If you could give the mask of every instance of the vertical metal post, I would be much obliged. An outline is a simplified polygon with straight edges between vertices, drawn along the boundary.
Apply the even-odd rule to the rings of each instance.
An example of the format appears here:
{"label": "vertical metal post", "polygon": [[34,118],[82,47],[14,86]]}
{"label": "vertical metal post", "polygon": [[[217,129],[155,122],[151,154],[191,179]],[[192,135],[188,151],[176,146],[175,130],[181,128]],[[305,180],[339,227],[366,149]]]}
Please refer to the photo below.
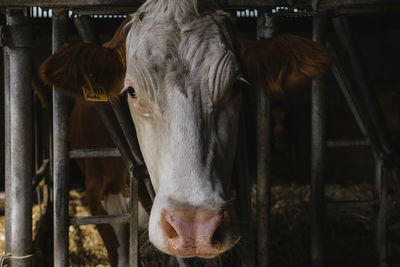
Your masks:
{"label": "vertical metal post", "polygon": [[10,231],[10,208],[11,210],[10,195],[11,184],[10,175],[11,160],[10,137],[10,82],[10,72],[9,51],[7,47],[4,47],[4,110],[4,114],[5,118],[4,120],[5,138],[4,143],[5,141],[5,238],[5,254],[10,253],[10,242],[11,238]]}
{"label": "vertical metal post", "polygon": [[100,41],[97,34],[96,34],[93,26],[90,20],[90,16],[86,15],[83,15],[79,17],[74,19],[73,20],[73,21],[80,36],[83,42],[87,43],[100,44]]}
{"label": "vertical metal post", "polygon": [[[68,164],[69,160],[68,153],[68,103],[65,97],[61,95],[55,90],[53,90],[53,168],[54,190],[54,267],[65,267],[69,266],[68,253],[68,236],[69,221],[68,210],[68,206],[69,168]],[[64,46],[67,35],[66,30],[68,18],[65,12],[53,10],[52,27],[52,50],[53,54]]]}
{"label": "vertical metal post", "polygon": [[130,248],[129,255],[130,267],[138,267],[139,252],[138,233],[138,193],[139,195],[138,186],[138,180],[134,174],[134,168],[132,165],[130,168],[130,211],[131,216],[130,229]]}
{"label": "vertical metal post", "polygon": [[258,92],[257,115],[258,113],[257,120],[257,167],[257,208],[256,212],[257,216],[257,258],[258,266],[268,266],[269,254],[270,228],[270,171],[269,173],[270,162],[270,101],[268,92],[259,90]]}
{"label": "vertical metal post", "polygon": [[[311,161],[311,247],[312,267],[320,267],[324,265],[324,249],[323,245],[324,235],[324,178],[326,133],[325,124],[326,120],[325,107],[326,98],[325,93],[325,82],[323,77],[320,77],[313,80],[312,85],[311,108],[311,130],[312,134]],[[313,17],[313,40],[324,45],[325,41],[326,26],[327,22],[325,14],[319,13]]]}
{"label": "vertical metal post", "polygon": [[[270,223],[270,210],[271,206],[270,201],[270,143],[270,120],[271,116],[270,107],[270,98],[268,92],[262,90],[258,90],[257,117],[257,196],[257,260],[258,266],[264,267],[269,265],[269,261]],[[271,37],[274,30],[274,26],[273,19],[264,13],[264,17],[260,17],[258,23],[258,36],[266,38]]]}
{"label": "vertical metal post", "polygon": [[11,254],[10,262],[12,266],[29,266],[33,265],[32,254],[32,192],[31,188],[32,166],[32,90],[30,85],[31,81],[31,65],[30,48],[32,44],[32,38],[30,22],[29,18],[25,17],[22,12],[13,12],[6,18],[10,26],[13,39],[9,49],[9,81],[6,80],[9,86],[9,92],[6,93],[9,98],[9,103],[7,103],[9,109],[8,114],[10,120],[8,125],[9,129],[8,133],[10,157],[7,163],[8,174],[7,181],[7,206],[8,210],[7,229],[7,250]]}
{"label": "vertical metal post", "polygon": [[253,227],[253,221],[250,192],[251,188],[249,180],[248,162],[247,157],[248,153],[247,148],[247,141],[245,116],[242,110],[239,125],[239,132],[237,146],[237,178],[236,182],[237,190],[237,199],[239,200],[240,214],[239,213],[241,233],[245,244],[245,254],[242,258],[242,267],[256,267],[256,261],[255,238]]}
{"label": "vertical metal post", "polygon": [[375,184],[375,198],[378,202],[378,206],[376,211],[375,230],[375,243],[376,255],[378,263],[377,266],[382,267],[386,267],[387,253],[387,190],[387,181],[386,183],[387,172],[383,164],[382,160],[376,157]]}

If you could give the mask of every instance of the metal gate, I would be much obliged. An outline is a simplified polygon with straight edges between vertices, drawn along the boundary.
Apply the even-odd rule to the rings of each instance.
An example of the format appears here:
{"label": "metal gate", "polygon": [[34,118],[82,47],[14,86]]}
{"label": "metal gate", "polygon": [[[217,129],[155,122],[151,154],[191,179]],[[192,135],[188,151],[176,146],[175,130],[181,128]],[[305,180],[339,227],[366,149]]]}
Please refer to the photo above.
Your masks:
{"label": "metal gate", "polygon": [[[53,9],[53,53],[64,45],[65,33],[66,10],[72,7],[74,11],[80,14],[99,14],[107,11],[128,13],[134,11],[141,1],[118,0],[64,1],[47,0],[43,1],[28,0],[17,3],[13,0],[2,0],[0,4],[0,9],[7,13],[7,26],[1,29],[2,43],[4,47],[5,85],[5,133],[6,155],[5,159],[6,179],[6,254],[2,261],[6,260],[13,266],[32,266],[33,262],[32,242],[31,199],[32,143],[30,137],[33,125],[30,119],[32,98],[30,64],[30,50],[33,40],[33,34],[31,22],[27,15],[27,7],[39,6]],[[357,53],[351,40],[351,34],[345,15],[361,10],[372,12],[389,9],[400,10],[400,5],[394,0],[386,0],[379,3],[372,0],[349,0],[337,1],[324,0],[311,2],[295,1],[290,5],[306,7],[314,17],[314,40],[324,44],[326,23],[331,19],[338,35],[351,58],[353,71],[356,77],[357,85],[350,83],[336,54],[334,47],[330,46],[334,60],[332,70],[361,128],[367,136],[376,156],[376,189],[375,200],[364,203],[340,203],[346,205],[373,205],[377,208],[376,231],[376,250],[381,266],[386,265],[386,183],[383,175],[388,169],[398,178],[398,162],[387,127],[383,122],[381,112],[368,85]],[[111,102],[114,112],[119,119],[130,149],[124,148],[116,137],[116,145],[122,157],[129,168],[131,180],[131,213],[115,216],[80,218],[69,218],[67,213],[68,201],[68,158],[73,157],[95,156],[99,157],[119,154],[114,149],[108,149],[97,151],[67,151],[67,121],[65,99],[54,90],[53,97],[53,158],[54,200],[54,250],[55,266],[68,266],[68,226],[94,223],[131,222],[131,266],[137,266],[137,188],[138,182],[134,174],[136,166],[142,163],[134,137],[134,128],[125,122],[129,121],[117,100]],[[353,145],[347,142],[337,143],[327,143],[325,136],[324,95],[324,86],[323,77],[312,82],[312,135],[313,139],[312,156],[312,177],[311,182],[312,222],[311,251],[313,266],[323,266],[323,220],[325,207],[323,183],[324,155],[326,146]],[[268,171],[269,141],[264,137],[268,135],[268,123],[270,119],[267,95],[260,95],[259,100],[259,118],[258,193],[258,253],[257,260],[258,266],[268,266],[268,259],[269,175]],[[281,5],[281,1],[250,1],[226,0],[223,6],[229,9],[250,6],[266,11]],[[99,104],[98,111],[106,125],[109,120]],[[248,266],[254,266],[255,262],[250,260]]]}

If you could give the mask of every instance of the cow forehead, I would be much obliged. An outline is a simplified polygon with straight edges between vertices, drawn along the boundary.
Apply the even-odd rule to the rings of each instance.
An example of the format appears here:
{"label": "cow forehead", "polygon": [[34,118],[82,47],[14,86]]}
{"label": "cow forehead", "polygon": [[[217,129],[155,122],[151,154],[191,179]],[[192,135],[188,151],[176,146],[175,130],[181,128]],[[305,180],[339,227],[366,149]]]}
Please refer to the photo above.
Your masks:
{"label": "cow forehead", "polygon": [[142,56],[147,58],[150,53],[157,55],[159,52],[161,56],[170,57],[174,50],[180,53],[179,55],[184,59],[192,58],[196,50],[200,48],[206,44],[210,50],[221,50],[231,48],[229,39],[227,35],[223,30],[224,26],[220,16],[219,17],[214,14],[210,14],[202,17],[192,17],[192,20],[178,22],[171,18],[162,18],[158,19],[144,18],[140,21],[135,20],[131,28],[129,38],[127,45],[128,50],[135,52],[137,56]]}
{"label": "cow forehead", "polygon": [[[129,64],[139,64],[149,69],[150,72],[157,73],[164,69],[164,72],[168,72],[195,71],[203,74],[208,73],[200,68],[210,65],[232,49],[231,42],[225,28],[224,23],[227,18],[226,14],[211,13],[200,17],[189,15],[184,20],[184,15],[178,18],[171,16],[152,16],[146,13],[146,15],[137,14],[133,17],[130,31],[126,43],[127,51],[128,71],[129,73]],[[137,16],[143,16],[138,20]]]}
{"label": "cow forehead", "polygon": [[[234,77],[239,68],[234,55],[230,38],[226,31],[224,23],[227,18],[227,14],[211,13],[200,17],[192,16],[188,19],[169,17],[159,16],[155,17],[146,15],[139,20],[134,18],[127,40],[127,75],[132,77],[140,88],[146,88],[147,93],[161,88],[166,91],[165,85],[171,88],[179,88],[183,90],[196,90],[200,88],[210,94],[211,101],[222,94],[213,91],[224,89]],[[153,92],[153,97],[161,92]],[[216,75],[217,71],[223,75]],[[147,76],[146,80],[141,78]]]}

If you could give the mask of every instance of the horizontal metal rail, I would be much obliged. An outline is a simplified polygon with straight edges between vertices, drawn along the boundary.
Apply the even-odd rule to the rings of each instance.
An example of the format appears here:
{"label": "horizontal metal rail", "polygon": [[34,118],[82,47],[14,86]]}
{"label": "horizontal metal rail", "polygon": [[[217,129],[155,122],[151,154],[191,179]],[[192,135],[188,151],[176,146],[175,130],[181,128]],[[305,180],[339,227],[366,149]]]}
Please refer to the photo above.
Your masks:
{"label": "horizontal metal rail", "polygon": [[[68,8],[73,7],[100,7],[104,6],[113,7],[137,7],[144,3],[144,0],[39,0],[22,0],[18,1],[12,0],[0,0],[0,7],[17,6],[30,6],[51,7],[55,7],[59,8],[66,7]],[[224,7],[232,7],[251,6],[258,7],[279,6],[283,5],[281,0],[225,0],[223,4]],[[300,4],[304,5],[310,2],[306,0],[295,0],[293,4]]]}
{"label": "horizontal metal rail", "polygon": [[330,140],[326,142],[327,147],[335,148],[333,147],[355,147],[370,146],[370,144],[369,140]]}
{"label": "horizontal metal rail", "polygon": [[131,219],[131,214],[120,214],[118,215],[106,215],[92,216],[74,217],[70,218],[70,225],[76,226],[79,225],[100,224],[121,223],[129,223]]}
{"label": "horizontal metal rail", "polygon": [[378,203],[378,201],[374,200],[353,200],[351,201],[337,201],[327,202],[326,204],[328,209],[337,209],[341,210],[346,209],[352,209],[369,208],[373,208],[377,207]]}
{"label": "horizontal metal rail", "polygon": [[[142,4],[144,3],[144,0],[21,0],[17,1],[13,0],[0,0],[0,9],[4,9],[12,7],[29,7],[38,6],[44,8],[60,8],[91,11],[92,14],[107,12],[111,14],[117,12],[123,14],[126,12],[130,13]],[[319,3],[319,10],[337,10],[348,11],[349,13],[368,12],[374,13],[382,11],[392,11],[396,10],[400,11],[400,2],[396,0],[322,0]],[[311,9],[311,0],[295,0],[291,1],[273,0],[225,0],[220,2],[222,8],[228,9],[233,8],[252,8],[267,9],[281,6],[298,7],[306,7]]]}
{"label": "horizontal metal rail", "polygon": [[121,157],[121,155],[120,151],[116,148],[105,148],[103,149],[83,149],[71,150],[69,153],[69,158],[73,159],[84,158],[96,158],[117,157]]}
{"label": "horizontal metal rail", "polygon": [[368,12],[375,13],[383,11],[390,11],[399,10],[400,6],[400,2],[397,0],[321,0],[319,3],[319,10],[335,9],[340,11],[341,9],[345,11],[346,9],[350,13],[357,13]]}

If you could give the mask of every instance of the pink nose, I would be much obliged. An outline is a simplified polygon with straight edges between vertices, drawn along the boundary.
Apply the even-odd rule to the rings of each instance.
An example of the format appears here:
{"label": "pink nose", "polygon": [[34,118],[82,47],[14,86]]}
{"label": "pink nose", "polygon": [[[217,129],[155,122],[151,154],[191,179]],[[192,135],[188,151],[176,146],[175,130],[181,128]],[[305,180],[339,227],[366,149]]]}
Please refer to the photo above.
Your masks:
{"label": "pink nose", "polygon": [[170,211],[163,209],[161,219],[162,230],[166,239],[167,239],[168,249],[171,254],[181,257],[195,257],[210,258],[214,257],[220,253],[229,220],[227,211],[213,211],[202,209],[192,209],[176,210]]}

